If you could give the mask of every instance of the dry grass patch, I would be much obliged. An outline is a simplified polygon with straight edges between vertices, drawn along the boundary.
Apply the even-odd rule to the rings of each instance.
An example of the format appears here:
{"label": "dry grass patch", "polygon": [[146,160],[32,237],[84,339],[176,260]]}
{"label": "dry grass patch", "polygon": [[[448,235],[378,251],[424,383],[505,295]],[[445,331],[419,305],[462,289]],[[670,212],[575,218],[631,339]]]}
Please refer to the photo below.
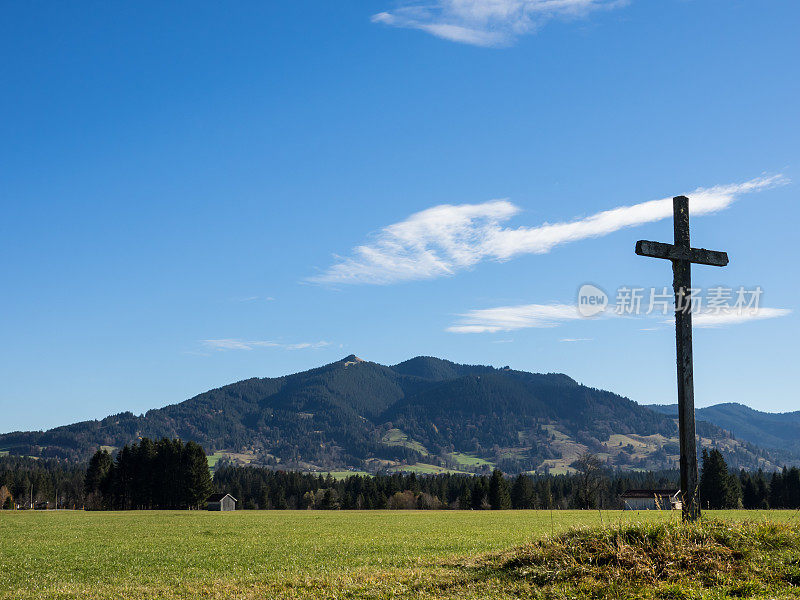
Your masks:
{"label": "dry grass patch", "polygon": [[678,522],[656,524],[646,523],[605,528],[577,529],[552,537],[547,537],[503,553],[487,555],[463,566],[482,573],[485,578],[513,587],[522,582],[533,585],[537,590],[534,595],[549,598],[683,598],[706,597],[800,597],[800,525],[770,522],[733,522],[707,520],[688,526]]}

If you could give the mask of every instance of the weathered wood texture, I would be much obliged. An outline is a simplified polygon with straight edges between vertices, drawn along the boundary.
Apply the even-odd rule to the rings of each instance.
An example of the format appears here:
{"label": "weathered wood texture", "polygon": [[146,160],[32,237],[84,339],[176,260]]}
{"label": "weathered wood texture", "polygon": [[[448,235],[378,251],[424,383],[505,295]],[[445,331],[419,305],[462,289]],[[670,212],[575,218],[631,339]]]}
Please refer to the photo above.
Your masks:
{"label": "weathered wood texture", "polygon": [[673,197],[674,245],[641,240],[636,243],[635,254],[671,260],[673,268],[673,284],[675,299],[676,348],[679,422],[681,487],[683,519],[691,521],[698,519],[701,513],[699,494],[694,397],[693,376],[691,294],[691,263],[718,266],[728,265],[727,253],[691,248],[690,242],[688,197],[683,196]]}
{"label": "weathered wood texture", "polygon": [[727,253],[704,249],[679,247],[675,245],[651,241],[641,240],[636,243],[636,247],[635,251],[637,255],[673,260],[682,260],[697,264],[703,264],[713,266],[725,266],[729,263]]}
{"label": "weathered wood texture", "polygon": [[[692,327],[691,311],[682,309],[691,306],[691,263],[686,260],[673,260],[673,285],[675,297],[676,343],[680,451],[680,463],[683,519],[691,521],[696,520],[700,515],[694,396],[693,379]],[[680,196],[673,199],[674,227],[674,246],[682,250],[690,250],[688,197]]]}

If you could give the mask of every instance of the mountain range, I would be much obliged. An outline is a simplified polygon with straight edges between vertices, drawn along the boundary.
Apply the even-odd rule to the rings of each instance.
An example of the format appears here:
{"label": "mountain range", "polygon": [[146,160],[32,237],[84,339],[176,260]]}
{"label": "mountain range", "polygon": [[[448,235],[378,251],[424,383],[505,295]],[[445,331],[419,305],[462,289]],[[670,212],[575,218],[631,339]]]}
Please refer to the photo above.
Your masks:
{"label": "mountain range", "polygon": [[[696,409],[696,419],[711,423],[728,431],[738,439],[746,441],[762,447],[780,449],[800,455],[800,411],[781,413],[770,413],[758,411],[740,403],[722,403],[711,406]],[[670,405],[645,405],[649,408],[670,416],[677,418],[678,410],[677,404]]]}
{"label": "mountain range", "polygon": [[[568,473],[581,452],[593,452],[610,467],[625,469],[676,469],[678,456],[677,427],[670,407],[643,406],[616,394],[582,385],[563,374],[538,374],[480,365],[464,365],[433,357],[417,357],[389,367],[351,356],[312,370],[276,378],[252,378],[209,391],[188,400],[138,415],[127,412],[44,431],[14,432],[0,435],[0,451],[15,454],[85,460],[100,447],[113,450],[142,437],[176,437],[201,443],[210,455],[210,464],[238,463],[307,471],[353,471],[478,472],[497,467],[506,472]],[[698,433],[702,445],[719,447],[732,467],[775,469],[788,462],[798,462],[797,436],[790,442],[791,432],[800,427],[798,416],[767,415],[739,405],[719,406],[739,406],[741,410],[699,410]],[[746,415],[744,409],[761,416]]]}

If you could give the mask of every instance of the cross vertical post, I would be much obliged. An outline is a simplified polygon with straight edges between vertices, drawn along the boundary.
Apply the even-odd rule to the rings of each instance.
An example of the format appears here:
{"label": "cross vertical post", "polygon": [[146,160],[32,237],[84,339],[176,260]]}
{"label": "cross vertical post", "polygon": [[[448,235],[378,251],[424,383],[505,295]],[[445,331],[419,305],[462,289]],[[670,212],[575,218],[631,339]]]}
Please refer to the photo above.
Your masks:
{"label": "cross vertical post", "polygon": [[[697,455],[693,376],[692,333],[691,264],[688,260],[672,260],[673,284],[675,299],[676,347],[680,459],[680,470],[682,497],[682,511],[684,520],[695,521],[700,515],[700,511]],[[684,196],[673,197],[674,233],[674,246],[680,249],[690,250],[689,212],[688,198]]]}
{"label": "cross vertical post", "polygon": [[684,196],[673,197],[674,245],[642,240],[637,242],[635,252],[639,255],[671,260],[673,269],[673,283],[675,303],[676,349],[681,490],[682,498],[682,516],[685,521],[694,521],[700,517],[700,508],[694,400],[692,342],[692,332],[691,263],[725,267],[728,263],[727,253],[690,247],[689,218],[689,199]]}

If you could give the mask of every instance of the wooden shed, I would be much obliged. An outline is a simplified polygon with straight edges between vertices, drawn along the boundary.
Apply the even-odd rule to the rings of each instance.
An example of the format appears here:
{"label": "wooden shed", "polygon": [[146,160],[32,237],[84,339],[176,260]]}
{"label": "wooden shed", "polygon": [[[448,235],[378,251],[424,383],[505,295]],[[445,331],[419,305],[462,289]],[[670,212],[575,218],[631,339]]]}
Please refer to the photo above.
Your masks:
{"label": "wooden shed", "polygon": [[234,511],[236,508],[236,499],[228,493],[218,493],[210,496],[207,500],[207,510],[212,511]]}
{"label": "wooden shed", "polygon": [[666,510],[681,509],[680,490],[674,489],[631,489],[620,495],[623,502],[625,510]]}

